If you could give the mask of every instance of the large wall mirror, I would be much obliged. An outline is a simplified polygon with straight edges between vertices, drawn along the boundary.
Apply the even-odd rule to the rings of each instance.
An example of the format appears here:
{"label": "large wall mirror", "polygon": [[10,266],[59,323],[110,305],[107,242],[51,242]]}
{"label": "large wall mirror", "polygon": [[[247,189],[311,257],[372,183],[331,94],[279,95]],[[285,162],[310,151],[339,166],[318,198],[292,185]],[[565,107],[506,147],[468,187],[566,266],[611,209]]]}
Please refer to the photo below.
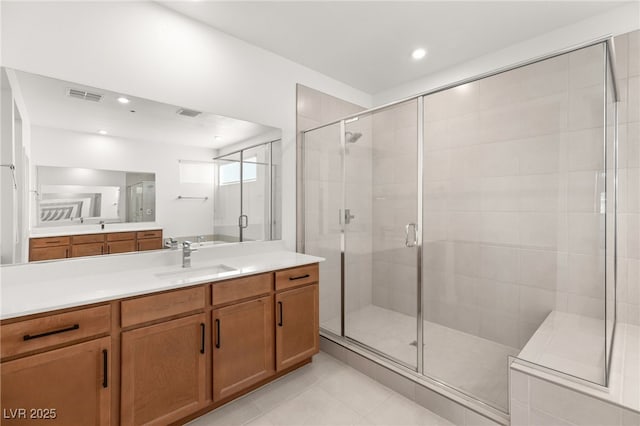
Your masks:
{"label": "large wall mirror", "polygon": [[164,240],[189,240],[201,244],[281,239],[281,130],[265,125],[131,96],[126,94],[2,67],[2,91],[0,164],[0,194],[2,205],[0,224],[2,264],[23,263],[29,260],[29,243],[35,238],[135,231],[161,229]]}

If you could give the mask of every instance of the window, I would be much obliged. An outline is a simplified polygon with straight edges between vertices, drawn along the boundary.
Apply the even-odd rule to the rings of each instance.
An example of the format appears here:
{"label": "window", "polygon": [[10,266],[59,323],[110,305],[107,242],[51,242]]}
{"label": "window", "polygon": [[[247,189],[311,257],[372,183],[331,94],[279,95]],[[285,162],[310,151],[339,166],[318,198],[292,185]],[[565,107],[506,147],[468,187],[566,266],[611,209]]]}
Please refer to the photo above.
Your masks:
{"label": "window", "polygon": [[[219,179],[220,185],[236,184],[240,182],[240,161],[234,161],[226,164],[222,164],[219,168]],[[256,181],[257,177],[257,164],[256,166],[257,157],[256,156],[244,160],[243,178],[244,183]]]}

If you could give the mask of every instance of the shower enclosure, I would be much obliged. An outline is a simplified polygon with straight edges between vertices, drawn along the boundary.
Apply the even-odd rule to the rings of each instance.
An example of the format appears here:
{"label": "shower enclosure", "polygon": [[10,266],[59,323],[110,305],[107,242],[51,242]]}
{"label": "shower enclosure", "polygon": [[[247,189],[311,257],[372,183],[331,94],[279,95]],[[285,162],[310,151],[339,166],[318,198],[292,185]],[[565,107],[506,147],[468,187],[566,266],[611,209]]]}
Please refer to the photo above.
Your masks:
{"label": "shower enclosure", "polygon": [[596,344],[580,347],[580,362],[590,363],[590,369],[576,369],[561,356],[527,360],[605,387],[615,323],[616,143],[616,92],[611,63],[612,41],[603,40],[422,94],[409,99],[364,112],[303,132],[302,152],[303,216],[298,218],[303,227],[299,250],[326,258],[320,265],[320,320],[323,335],[338,342],[355,343],[383,362],[395,363],[411,375],[426,376],[439,384],[499,411],[508,412],[508,357],[517,357],[541,325],[561,315],[592,327],[588,338]]}
{"label": "shower enclosure", "polygon": [[280,139],[234,152],[214,158],[215,172],[214,184],[215,188],[214,229],[214,241],[235,242],[279,239],[281,234],[280,211],[281,184],[280,149]]}

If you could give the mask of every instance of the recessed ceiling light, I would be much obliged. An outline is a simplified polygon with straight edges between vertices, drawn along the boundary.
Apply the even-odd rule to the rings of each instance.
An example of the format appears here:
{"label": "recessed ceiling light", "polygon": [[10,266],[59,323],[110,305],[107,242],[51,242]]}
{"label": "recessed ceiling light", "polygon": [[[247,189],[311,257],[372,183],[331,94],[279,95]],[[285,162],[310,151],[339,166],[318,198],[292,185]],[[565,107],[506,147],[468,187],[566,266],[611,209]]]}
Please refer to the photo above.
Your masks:
{"label": "recessed ceiling light", "polygon": [[412,53],[412,58],[416,60],[419,60],[425,57],[427,52],[426,51],[424,48],[416,48]]}
{"label": "recessed ceiling light", "polygon": [[121,96],[117,98],[117,101],[122,104],[126,104],[130,103],[130,100],[127,98],[123,96]]}
{"label": "recessed ceiling light", "polygon": [[222,136],[220,136],[216,135],[215,137],[214,135],[214,140],[217,141],[221,141],[223,139]]}
{"label": "recessed ceiling light", "polygon": [[101,135],[107,135],[107,131],[105,130],[101,130],[103,129],[99,130],[98,129],[98,133]]}

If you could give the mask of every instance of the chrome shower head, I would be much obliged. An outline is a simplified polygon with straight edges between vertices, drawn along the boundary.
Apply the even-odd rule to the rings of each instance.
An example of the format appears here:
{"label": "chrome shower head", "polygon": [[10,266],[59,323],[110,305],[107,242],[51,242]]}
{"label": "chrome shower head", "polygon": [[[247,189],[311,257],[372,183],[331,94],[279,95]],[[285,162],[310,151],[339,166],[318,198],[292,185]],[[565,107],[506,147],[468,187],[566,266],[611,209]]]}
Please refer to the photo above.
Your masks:
{"label": "chrome shower head", "polygon": [[347,143],[355,143],[361,136],[362,138],[362,133],[356,132],[357,133],[349,132],[345,132],[345,139]]}

